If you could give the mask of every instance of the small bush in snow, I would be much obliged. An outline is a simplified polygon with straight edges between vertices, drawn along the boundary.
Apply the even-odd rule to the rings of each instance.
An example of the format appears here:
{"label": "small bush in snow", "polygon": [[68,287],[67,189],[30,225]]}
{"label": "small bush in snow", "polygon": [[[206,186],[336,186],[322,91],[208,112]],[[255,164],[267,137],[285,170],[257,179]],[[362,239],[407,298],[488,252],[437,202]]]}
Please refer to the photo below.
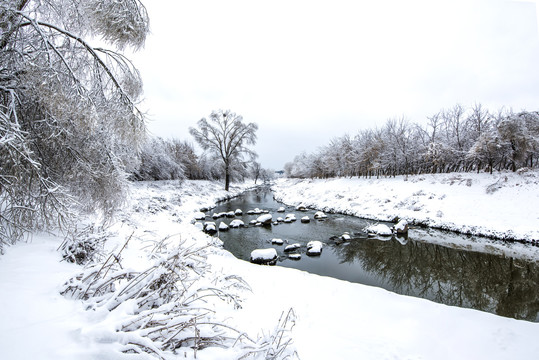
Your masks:
{"label": "small bush in snow", "polygon": [[93,226],[88,226],[80,230],[76,230],[71,234],[68,235],[60,247],[61,252],[64,259],[69,262],[84,265],[94,261],[100,261],[103,256],[103,245],[110,233],[106,232],[103,228],[96,228]]}

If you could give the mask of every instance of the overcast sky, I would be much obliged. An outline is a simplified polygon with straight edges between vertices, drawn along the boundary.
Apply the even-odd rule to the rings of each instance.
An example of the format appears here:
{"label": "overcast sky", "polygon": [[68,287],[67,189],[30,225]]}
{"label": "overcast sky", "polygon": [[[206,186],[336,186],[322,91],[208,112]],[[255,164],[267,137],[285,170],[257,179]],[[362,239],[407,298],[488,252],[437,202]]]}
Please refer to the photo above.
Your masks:
{"label": "overcast sky", "polygon": [[302,151],[310,152],[328,143],[331,138],[383,125],[388,118],[406,116],[411,122],[426,123],[426,117],[458,103],[467,107],[477,102],[494,111],[503,106],[516,110],[539,110],[539,28],[537,21],[536,1],[478,0],[425,1],[295,0],[208,0],[186,1],[146,0],[152,31],[143,50],[132,56],[144,79],[145,89],[143,108],[149,113],[149,131],[156,136],[193,140],[187,131],[200,119],[219,109],[229,109],[244,117],[244,121],[258,123],[258,142],[255,148],[264,167],[278,169]]}

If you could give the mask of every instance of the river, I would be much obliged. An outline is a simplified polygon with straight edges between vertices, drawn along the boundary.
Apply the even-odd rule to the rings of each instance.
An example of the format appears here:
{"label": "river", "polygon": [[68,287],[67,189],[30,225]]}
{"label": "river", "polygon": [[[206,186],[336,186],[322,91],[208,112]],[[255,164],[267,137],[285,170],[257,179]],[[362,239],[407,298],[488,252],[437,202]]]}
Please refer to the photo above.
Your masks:
{"label": "river", "polygon": [[[274,220],[293,212],[298,220],[292,223],[282,223],[270,226],[249,226],[218,233],[219,238],[224,242],[224,248],[240,259],[249,261],[251,250],[274,247],[279,255],[278,266],[288,267],[361,284],[380,287],[396,293],[429,299],[444,304],[481,310],[512,318],[539,322],[539,265],[537,261],[510,257],[498,252],[472,251],[447,244],[474,242],[491,243],[496,240],[486,239],[425,228],[411,228],[406,238],[367,238],[362,230],[374,221],[338,214],[331,214],[323,221],[313,220],[314,210],[303,212],[297,211],[292,207],[286,207],[286,213],[278,213],[277,209],[285,205],[274,201],[272,192],[266,188],[260,188],[218,205],[208,213],[207,221],[215,221],[217,225],[222,221],[228,224],[233,219],[225,218],[210,220],[213,213],[227,212],[241,209],[244,215],[236,217],[247,224],[260,215],[246,215],[247,211],[257,208],[269,211]],[[319,240],[325,244],[321,256],[311,257],[305,255],[305,245],[312,240]],[[303,246],[299,251],[302,256],[300,260],[291,260],[283,250],[287,243],[299,243]],[[346,232],[350,233],[354,239],[343,243],[335,242],[331,237],[339,236]],[[428,240],[434,238],[449,239],[446,245],[433,244]],[[273,238],[284,239],[285,245],[270,244]],[[302,216],[310,216],[310,223],[300,223]]]}

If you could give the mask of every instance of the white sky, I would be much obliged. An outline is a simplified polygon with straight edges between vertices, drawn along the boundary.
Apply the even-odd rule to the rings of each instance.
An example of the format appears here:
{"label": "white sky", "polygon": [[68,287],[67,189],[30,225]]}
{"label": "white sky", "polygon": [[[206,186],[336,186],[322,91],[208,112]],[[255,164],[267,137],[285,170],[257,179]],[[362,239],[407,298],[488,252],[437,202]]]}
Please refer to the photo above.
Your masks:
{"label": "white sky", "polygon": [[301,151],[310,152],[328,143],[331,138],[347,133],[354,135],[358,130],[383,125],[388,118],[406,116],[411,122],[424,123],[429,115],[458,103],[468,106],[478,101],[493,111],[503,106],[517,110],[539,110],[539,27],[537,23],[537,1],[477,0],[428,1],[294,0],[207,0],[185,1],[146,0],[152,31],[144,50],[132,56],[145,81],[145,100],[141,108],[147,109],[150,120],[149,128],[153,135],[192,140],[187,129],[216,109],[229,109],[244,116],[244,121],[259,124],[258,142],[255,148],[264,167],[279,169]]}

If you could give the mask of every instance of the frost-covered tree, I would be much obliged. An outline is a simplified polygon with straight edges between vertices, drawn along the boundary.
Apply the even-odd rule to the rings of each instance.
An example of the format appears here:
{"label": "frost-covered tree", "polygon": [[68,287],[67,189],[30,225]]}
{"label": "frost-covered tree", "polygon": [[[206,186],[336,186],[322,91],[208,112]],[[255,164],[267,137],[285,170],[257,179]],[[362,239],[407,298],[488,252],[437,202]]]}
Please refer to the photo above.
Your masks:
{"label": "frost-covered tree", "polygon": [[537,127],[536,123],[539,119],[538,114],[523,112],[518,114],[510,114],[505,118],[500,121],[497,125],[497,130],[499,134],[501,144],[505,160],[509,161],[509,166],[512,171],[516,171],[519,166],[524,166],[528,158],[537,148],[537,135],[527,127],[533,124]]}
{"label": "frost-covered tree", "polygon": [[256,144],[256,131],[259,127],[254,123],[245,124],[241,115],[237,115],[229,110],[220,110],[211,112],[209,119],[203,118],[198,121],[198,128],[190,128],[190,132],[200,146],[216,157],[220,159],[222,165],[225,178],[225,190],[228,191],[231,178],[235,169],[237,174],[247,168],[244,165],[246,161],[245,156],[251,160],[256,157],[256,153],[247,146]]}
{"label": "frost-covered tree", "polygon": [[260,163],[256,161],[254,161],[251,165],[251,173],[255,184],[257,183],[258,179],[262,177],[263,169]]}
{"label": "frost-covered tree", "polygon": [[159,138],[150,138],[142,147],[140,157],[140,165],[138,169],[134,174],[136,179],[143,180],[183,180],[185,177],[185,168],[182,162],[182,159],[177,152],[172,152],[172,142]]}
{"label": "frost-covered tree", "polygon": [[[140,75],[130,61],[117,51],[129,46],[135,49],[143,47],[149,23],[145,7],[137,0],[35,0],[0,0],[0,243],[16,239],[29,229],[53,225],[66,218],[72,204],[76,202],[88,211],[98,208],[108,214],[122,201],[126,170],[134,169],[137,164],[137,145],[145,133],[144,116],[135,106],[142,89]],[[84,38],[101,38],[116,50],[94,47]]]}

